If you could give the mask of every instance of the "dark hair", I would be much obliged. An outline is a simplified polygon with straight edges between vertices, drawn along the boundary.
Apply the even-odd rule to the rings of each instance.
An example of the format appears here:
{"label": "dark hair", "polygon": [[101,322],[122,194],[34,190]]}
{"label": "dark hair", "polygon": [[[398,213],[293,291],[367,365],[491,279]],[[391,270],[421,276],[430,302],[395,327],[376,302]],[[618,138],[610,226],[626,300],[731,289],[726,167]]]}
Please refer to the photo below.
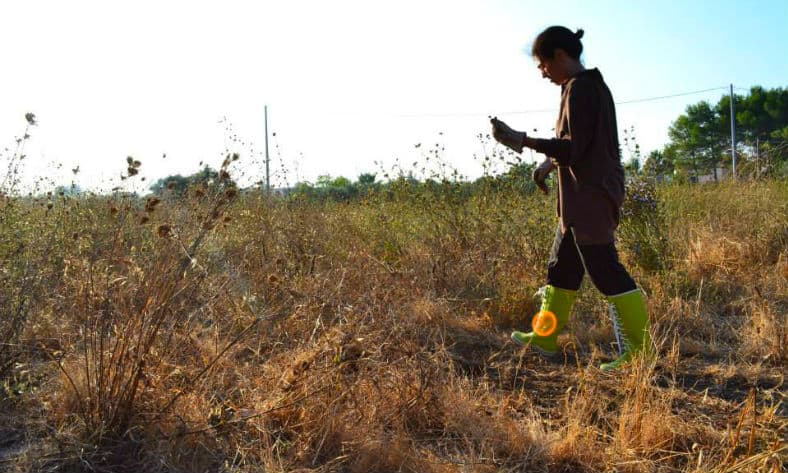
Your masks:
{"label": "dark hair", "polygon": [[581,28],[574,33],[566,27],[560,26],[551,26],[538,35],[532,46],[532,55],[541,59],[553,59],[556,49],[562,49],[571,57],[578,60],[584,48],[580,40],[583,36],[584,32]]}

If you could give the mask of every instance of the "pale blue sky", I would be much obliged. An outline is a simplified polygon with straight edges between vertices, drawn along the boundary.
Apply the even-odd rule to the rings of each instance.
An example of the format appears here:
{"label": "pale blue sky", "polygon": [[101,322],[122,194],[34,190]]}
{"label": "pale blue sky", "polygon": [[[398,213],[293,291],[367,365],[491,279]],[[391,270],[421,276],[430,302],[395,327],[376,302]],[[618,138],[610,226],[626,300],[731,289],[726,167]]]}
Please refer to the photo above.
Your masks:
{"label": "pale blue sky", "polygon": [[[171,173],[195,173],[201,160],[217,168],[226,145],[241,152],[246,182],[262,178],[263,106],[269,104],[273,168],[285,164],[289,183],[327,173],[355,178],[360,172],[377,171],[376,160],[388,168],[397,160],[410,164],[437,143],[444,147],[443,158],[471,178],[482,172],[472,155],[490,151],[475,136],[488,131],[487,114],[495,114],[521,129],[539,129],[541,136],[549,135],[557,110],[559,89],[543,80],[525,49],[542,28],[555,24],[586,30],[584,63],[602,71],[617,101],[661,96],[733,84],[739,88],[788,86],[788,1],[741,2],[563,1],[559,7],[532,1],[401,0],[396,2],[360,1],[140,1],[135,2],[27,0],[0,3],[0,42],[3,46],[4,69],[0,98],[0,143],[11,144],[24,127],[24,112],[33,111],[41,120],[28,147],[27,177],[46,174],[63,183],[73,179],[84,188],[114,186],[129,154],[143,161],[142,173],[151,181]],[[724,90],[618,107],[620,128],[634,127],[644,153],[663,146],[669,124],[689,104],[704,99],[717,102]],[[244,144],[232,143],[218,120],[225,115]],[[547,113],[513,114],[509,112],[547,109]],[[69,170],[78,164],[81,171],[75,178]]]}

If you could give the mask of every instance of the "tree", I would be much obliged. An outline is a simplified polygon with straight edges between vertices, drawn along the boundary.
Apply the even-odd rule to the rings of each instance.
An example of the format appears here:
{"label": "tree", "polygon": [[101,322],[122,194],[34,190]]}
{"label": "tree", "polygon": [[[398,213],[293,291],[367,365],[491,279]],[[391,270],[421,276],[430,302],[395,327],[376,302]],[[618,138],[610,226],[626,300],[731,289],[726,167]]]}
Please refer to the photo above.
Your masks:
{"label": "tree", "polygon": [[206,165],[203,169],[191,175],[185,177],[179,174],[175,175],[171,175],[156,181],[150,188],[153,193],[160,194],[166,190],[176,195],[180,196],[184,195],[190,186],[200,185],[207,186],[211,184],[217,184],[224,188],[237,186],[234,181],[225,175],[225,180],[221,179],[220,173],[209,166]]}
{"label": "tree", "polygon": [[670,157],[671,155],[663,150],[655,150],[650,152],[645,161],[642,171],[646,176],[656,178],[660,180],[665,176],[672,174],[673,170],[673,163]]}
{"label": "tree", "polygon": [[717,177],[717,168],[721,160],[721,156],[725,141],[725,136],[720,114],[720,106],[712,107],[706,100],[686,107],[686,113],[678,117],[669,128],[668,134],[678,153],[676,166],[691,170],[695,176],[702,172],[712,172],[716,181]]}
{"label": "tree", "polygon": [[374,184],[376,179],[376,174],[374,173],[363,173],[359,175],[357,183],[363,186],[370,186]]}
{"label": "tree", "polygon": [[633,157],[625,163],[624,168],[626,172],[632,175],[637,176],[640,171],[640,162],[637,157]]}

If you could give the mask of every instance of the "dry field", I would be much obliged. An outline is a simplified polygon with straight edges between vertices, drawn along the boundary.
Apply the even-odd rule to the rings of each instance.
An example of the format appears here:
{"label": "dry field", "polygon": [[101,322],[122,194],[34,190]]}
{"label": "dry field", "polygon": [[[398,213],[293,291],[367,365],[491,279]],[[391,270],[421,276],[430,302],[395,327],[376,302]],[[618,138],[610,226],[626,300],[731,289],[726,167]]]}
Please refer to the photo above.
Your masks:
{"label": "dry field", "polygon": [[222,181],[180,197],[169,191],[157,199],[124,195],[71,197],[56,194],[38,199],[3,197],[0,207],[0,470],[50,472],[596,472],[781,472],[788,458],[788,412],[785,379],[788,356],[788,185],[785,181],[689,186],[644,187],[632,192],[619,241],[622,258],[647,293],[653,333],[660,355],[655,363],[641,362],[615,374],[602,374],[596,366],[615,355],[614,338],[603,297],[586,280],[567,331],[561,338],[563,359],[550,362],[508,341],[511,328],[524,328],[537,308],[532,294],[541,286],[554,225],[554,196],[527,195],[492,181],[471,193],[458,184],[413,188],[407,181],[346,203],[269,198],[257,192],[241,192]]}

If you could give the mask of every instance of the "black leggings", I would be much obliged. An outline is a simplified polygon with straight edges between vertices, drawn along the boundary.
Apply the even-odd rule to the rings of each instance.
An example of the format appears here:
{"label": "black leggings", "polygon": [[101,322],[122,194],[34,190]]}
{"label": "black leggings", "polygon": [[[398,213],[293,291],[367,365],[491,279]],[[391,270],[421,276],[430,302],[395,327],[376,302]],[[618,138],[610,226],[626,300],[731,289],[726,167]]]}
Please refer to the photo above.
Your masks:
{"label": "black leggings", "polygon": [[579,289],[586,270],[593,283],[604,295],[609,296],[620,294],[637,288],[635,282],[620,262],[614,243],[586,245],[577,245],[571,229],[563,233],[559,224],[554,241],[548,266],[548,284],[562,289],[575,290]]}

